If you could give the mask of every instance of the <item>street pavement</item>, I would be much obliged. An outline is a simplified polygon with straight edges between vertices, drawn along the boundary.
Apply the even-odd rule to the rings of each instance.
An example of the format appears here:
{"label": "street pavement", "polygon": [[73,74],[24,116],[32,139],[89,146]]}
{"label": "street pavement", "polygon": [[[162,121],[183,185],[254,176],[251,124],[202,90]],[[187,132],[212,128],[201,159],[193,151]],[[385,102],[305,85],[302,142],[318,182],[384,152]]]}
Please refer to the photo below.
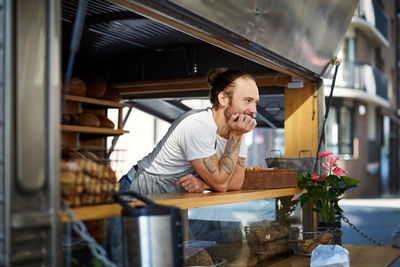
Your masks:
{"label": "street pavement", "polygon": [[[390,245],[391,236],[396,226],[400,224],[400,197],[394,198],[366,199],[344,199],[339,202],[340,207],[344,210],[344,216],[348,218],[350,222],[366,234],[371,237],[387,245]],[[343,233],[342,240],[342,244],[357,244],[374,245],[374,243],[360,235],[360,234],[351,228],[346,222],[342,221],[342,229]],[[400,267],[400,258],[391,266],[394,267]]]}

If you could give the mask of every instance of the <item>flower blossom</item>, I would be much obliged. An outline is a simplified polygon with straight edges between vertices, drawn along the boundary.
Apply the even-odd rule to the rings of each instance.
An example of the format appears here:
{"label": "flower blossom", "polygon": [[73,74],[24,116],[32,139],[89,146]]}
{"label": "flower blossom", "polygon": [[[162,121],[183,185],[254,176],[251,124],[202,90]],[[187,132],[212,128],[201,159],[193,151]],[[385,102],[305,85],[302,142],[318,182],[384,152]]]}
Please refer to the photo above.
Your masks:
{"label": "flower blossom", "polygon": [[311,179],[315,180],[319,180],[320,176],[319,178],[319,175],[313,174],[311,175]]}
{"label": "flower blossom", "polygon": [[346,174],[350,173],[338,167],[337,167],[332,170],[333,174],[339,177],[340,177],[344,174]]}
{"label": "flower blossom", "polygon": [[333,154],[333,153],[329,151],[325,151],[323,152],[319,152],[319,156],[321,159],[325,158],[325,157]]}
{"label": "flower blossom", "polygon": [[326,170],[330,170],[330,171],[337,167],[337,166],[336,162],[340,159],[338,157],[334,158],[333,158],[329,156],[326,157],[327,163],[322,163],[322,165]]}

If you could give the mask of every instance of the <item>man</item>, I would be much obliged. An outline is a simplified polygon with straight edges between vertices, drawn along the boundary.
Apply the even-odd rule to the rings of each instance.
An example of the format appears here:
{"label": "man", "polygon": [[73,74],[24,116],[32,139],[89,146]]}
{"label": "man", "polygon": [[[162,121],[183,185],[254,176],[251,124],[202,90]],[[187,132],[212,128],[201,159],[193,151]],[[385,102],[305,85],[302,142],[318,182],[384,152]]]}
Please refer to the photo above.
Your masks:
{"label": "man", "polygon": [[211,71],[208,76],[208,82],[211,87],[210,99],[213,107],[202,110],[192,110],[178,117],[173,123],[167,133],[150,154],[137,163],[122,179],[121,190],[129,189],[142,194],[149,194],[183,192],[201,192],[206,189],[216,191],[239,190],[243,182],[246,163],[247,148],[245,144],[243,136],[255,128],[256,122],[253,116],[257,113],[256,106],[259,100],[258,89],[254,80],[250,75],[240,70],[218,68]]}
{"label": "man", "polygon": [[[138,162],[120,181],[120,190],[131,190],[141,194],[153,194],[183,192],[201,192],[206,189],[216,191],[239,190],[243,184],[246,161],[247,149],[244,139],[244,134],[254,129],[256,122],[253,117],[256,113],[256,105],[259,100],[258,89],[254,80],[250,75],[240,70],[226,69],[219,68],[211,71],[208,76],[208,82],[211,87],[210,99],[213,107],[201,110],[193,110],[183,114],[174,121],[166,134],[150,154]],[[112,259],[118,263],[121,259],[121,233],[119,220],[115,219],[111,224],[111,249]],[[196,233],[200,230],[194,227]]]}

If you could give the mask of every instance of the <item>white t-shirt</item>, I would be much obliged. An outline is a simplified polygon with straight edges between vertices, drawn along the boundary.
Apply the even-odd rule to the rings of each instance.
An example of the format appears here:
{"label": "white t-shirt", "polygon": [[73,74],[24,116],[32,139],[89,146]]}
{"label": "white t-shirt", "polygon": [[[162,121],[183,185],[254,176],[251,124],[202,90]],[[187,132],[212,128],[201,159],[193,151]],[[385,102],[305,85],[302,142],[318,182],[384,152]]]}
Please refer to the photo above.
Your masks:
{"label": "white t-shirt", "polygon": [[[217,126],[213,117],[212,110],[209,108],[201,110],[192,110],[181,115],[175,120],[163,138],[157,145],[151,153],[138,162],[138,166],[153,174],[175,174],[184,172],[188,170],[192,167],[189,161],[201,158],[209,157],[215,154],[220,158],[224,151],[226,146],[227,140],[221,137],[216,134]],[[239,153],[240,157],[246,158],[247,154],[247,147],[245,141],[245,136],[243,135]]]}

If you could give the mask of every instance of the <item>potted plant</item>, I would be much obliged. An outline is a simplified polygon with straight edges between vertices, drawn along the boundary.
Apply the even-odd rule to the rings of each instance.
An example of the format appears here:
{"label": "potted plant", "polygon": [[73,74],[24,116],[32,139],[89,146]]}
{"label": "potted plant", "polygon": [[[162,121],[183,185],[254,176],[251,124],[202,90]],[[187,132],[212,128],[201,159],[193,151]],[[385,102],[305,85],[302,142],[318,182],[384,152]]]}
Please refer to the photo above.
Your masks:
{"label": "potted plant", "polygon": [[318,153],[319,158],[323,161],[322,166],[326,173],[320,175],[316,174],[312,174],[309,172],[304,172],[298,175],[298,184],[300,188],[304,189],[304,193],[300,197],[301,206],[304,206],[308,201],[312,201],[313,205],[313,210],[319,213],[320,221],[327,225],[339,222],[340,226],[340,220],[343,216],[343,212],[338,203],[343,197],[343,194],[347,191],[351,191],[355,189],[360,181],[346,176],[348,172],[339,167],[337,163],[339,157],[332,157],[332,152],[327,151]]}

